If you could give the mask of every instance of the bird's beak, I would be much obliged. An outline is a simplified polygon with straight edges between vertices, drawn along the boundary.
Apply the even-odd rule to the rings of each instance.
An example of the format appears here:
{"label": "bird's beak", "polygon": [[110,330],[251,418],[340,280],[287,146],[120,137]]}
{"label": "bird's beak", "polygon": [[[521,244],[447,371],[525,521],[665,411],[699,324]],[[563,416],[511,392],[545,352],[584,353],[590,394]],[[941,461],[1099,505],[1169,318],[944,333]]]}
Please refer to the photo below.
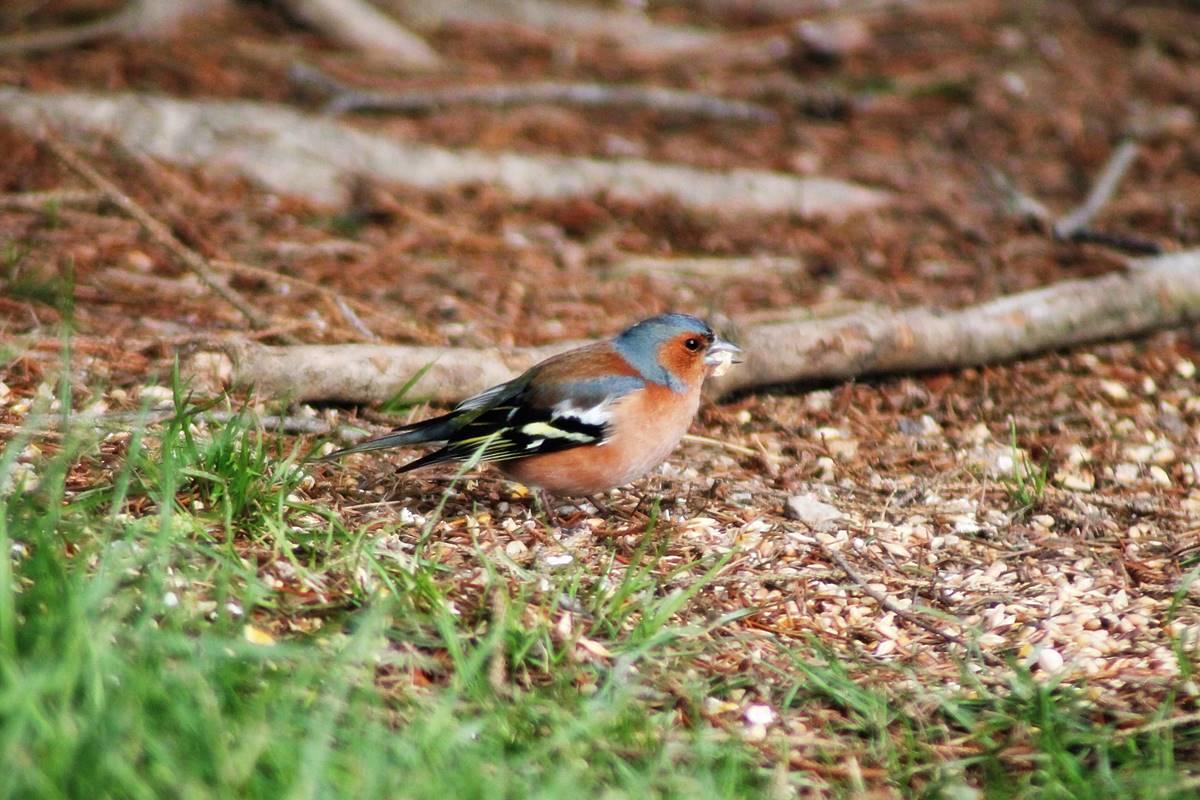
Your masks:
{"label": "bird's beak", "polygon": [[722,367],[734,363],[740,363],[742,351],[739,347],[717,336],[708,348],[704,360],[705,365],[712,367]]}

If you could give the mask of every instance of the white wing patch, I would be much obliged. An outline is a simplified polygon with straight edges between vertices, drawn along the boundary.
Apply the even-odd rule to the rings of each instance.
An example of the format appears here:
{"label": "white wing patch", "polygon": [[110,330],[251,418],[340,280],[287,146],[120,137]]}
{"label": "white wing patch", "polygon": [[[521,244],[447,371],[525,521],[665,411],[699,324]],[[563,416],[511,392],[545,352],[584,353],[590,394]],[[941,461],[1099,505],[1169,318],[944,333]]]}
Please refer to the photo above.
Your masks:
{"label": "white wing patch", "polygon": [[564,400],[555,405],[552,410],[552,418],[571,417],[587,425],[602,427],[608,424],[613,415],[609,409],[610,402],[606,400],[594,406],[587,408],[578,408],[571,400]]}

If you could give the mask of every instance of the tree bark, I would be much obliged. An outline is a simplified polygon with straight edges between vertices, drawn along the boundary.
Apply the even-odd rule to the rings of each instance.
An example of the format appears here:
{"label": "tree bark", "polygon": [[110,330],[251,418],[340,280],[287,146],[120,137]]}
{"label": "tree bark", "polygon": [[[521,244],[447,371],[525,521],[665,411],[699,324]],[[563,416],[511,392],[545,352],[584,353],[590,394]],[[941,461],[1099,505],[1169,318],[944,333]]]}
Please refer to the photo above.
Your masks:
{"label": "tree bark", "polygon": [[[746,360],[709,385],[712,397],[773,385],[839,380],[871,374],[955,368],[1005,361],[1040,352],[1200,321],[1200,249],[1133,262],[1128,271],[1087,280],[1069,281],[945,313],[921,308],[898,311],[864,311],[831,318],[750,324],[730,336],[744,348]],[[361,345],[280,347],[243,344],[232,349],[234,384],[253,384],[262,394],[298,401],[380,402],[391,397],[424,368],[430,368],[411,386],[411,398],[449,403],[511,378],[536,362],[580,344],[567,342],[543,347],[513,350]]]}

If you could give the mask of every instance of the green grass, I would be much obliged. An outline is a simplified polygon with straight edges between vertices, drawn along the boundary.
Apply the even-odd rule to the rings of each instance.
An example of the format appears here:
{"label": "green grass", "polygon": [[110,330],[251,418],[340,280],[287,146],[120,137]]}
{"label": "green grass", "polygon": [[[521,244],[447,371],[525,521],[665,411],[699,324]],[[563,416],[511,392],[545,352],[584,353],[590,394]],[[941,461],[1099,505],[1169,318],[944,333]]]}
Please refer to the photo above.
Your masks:
{"label": "green grass", "polygon": [[1018,444],[1015,420],[1010,420],[1010,446],[1013,462],[1013,466],[1010,475],[1002,477],[1001,482],[1009,498],[1013,511],[1019,515],[1036,510],[1042,503],[1048,483],[1049,469],[1049,462],[1038,465],[1033,464]]}
{"label": "green grass", "polygon": [[67,272],[66,276],[56,273],[47,275],[44,270],[29,263],[29,251],[26,246],[16,242],[8,242],[0,252],[0,287],[6,295],[15,300],[31,300],[51,307],[60,309],[68,305],[73,291],[73,278],[70,272],[70,263],[66,263]]}
{"label": "green grass", "polygon": [[[549,614],[558,594],[514,595],[498,574],[487,588],[492,607],[458,613],[450,607],[448,579],[437,563],[419,558],[406,570],[373,558],[363,539],[331,522],[320,530],[299,531],[289,519],[313,509],[288,499],[301,475],[292,453],[242,418],[204,434],[196,425],[198,410],[180,400],[180,410],[153,435],[134,435],[106,484],[81,491],[67,489],[72,468],[98,466],[94,441],[75,440],[37,465],[37,488],[0,498],[0,549],[13,555],[0,570],[0,757],[9,768],[0,773],[0,797],[562,797],[728,797],[753,795],[765,780],[751,749],[730,743],[704,727],[678,727],[671,703],[650,703],[634,668],[650,658],[670,658],[670,649],[696,632],[669,627],[670,613],[689,598],[689,592],[630,599],[656,585],[648,571],[636,572],[612,595],[586,590],[582,574],[565,577],[560,590],[595,612],[593,627],[613,632],[635,604],[641,621],[614,650],[623,669],[601,669],[568,656],[574,644],[552,634]],[[247,545],[284,553],[299,568],[333,579],[364,563],[378,587],[333,614],[321,630],[265,646],[246,636],[247,614],[274,610],[280,602],[244,555]],[[379,677],[412,672],[431,679],[383,691]],[[12,472],[21,441],[6,448],[0,474]],[[543,614],[517,614],[515,609],[541,603]]]}
{"label": "green grass", "polygon": [[[817,796],[854,797],[882,784],[910,797],[1118,798],[1195,797],[1182,761],[1200,750],[1200,728],[1175,725],[1176,710],[1197,705],[1167,680],[1158,712],[1119,720],[1094,708],[1082,688],[1038,682],[1017,663],[1005,685],[981,681],[965,668],[956,689],[897,667],[856,661],[815,641],[793,644],[772,685],[757,685],[745,675],[698,668],[715,636],[740,636],[730,624],[754,611],[751,607],[685,626],[678,615],[725,564],[725,557],[667,562],[654,517],[626,569],[612,562],[533,575],[475,549],[486,580],[476,604],[464,603],[452,573],[436,560],[428,532],[403,560],[379,557],[371,534],[348,527],[336,510],[302,499],[301,454],[289,440],[258,430],[248,414],[214,427],[177,387],[174,416],[151,428],[134,430],[118,447],[87,431],[74,431],[32,463],[36,482],[14,481],[26,437],[10,440],[0,458],[0,589],[0,789],[0,798],[370,798],[789,797],[810,790]],[[823,743],[805,755],[833,771],[779,770],[795,745],[779,727],[757,746],[706,721],[705,702],[757,689],[788,719],[803,720]],[[297,615],[289,597],[265,581],[260,562],[283,561],[299,576],[349,588],[326,606]],[[298,632],[283,627],[294,616],[321,621]],[[581,640],[608,650],[610,658],[587,658]],[[563,634],[562,609],[572,609],[575,624]],[[842,769],[850,758],[868,773]]]}

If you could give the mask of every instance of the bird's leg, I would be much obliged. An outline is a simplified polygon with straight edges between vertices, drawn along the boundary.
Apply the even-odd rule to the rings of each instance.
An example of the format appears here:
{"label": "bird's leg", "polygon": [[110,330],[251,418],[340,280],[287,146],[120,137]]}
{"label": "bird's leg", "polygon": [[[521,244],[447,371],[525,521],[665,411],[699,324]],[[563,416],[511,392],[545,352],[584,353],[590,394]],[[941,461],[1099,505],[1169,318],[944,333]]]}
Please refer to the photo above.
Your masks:
{"label": "bird's leg", "polygon": [[544,517],[549,528],[556,530],[560,528],[560,521],[551,500],[549,493],[544,489],[538,487],[536,495],[538,503],[541,507]]}
{"label": "bird's leg", "polygon": [[[640,493],[638,503],[630,513],[630,517],[635,517],[640,515],[644,518],[648,519],[656,501],[661,502],[661,486],[659,486],[659,492],[655,494],[648,490]],[[643,511],[643,508],[648,502],[651,507]]]}
{"label": "bird's leg", "polygon": [[596,510],[598,514],[600,514],[606,517],[611,517],[612,513],[612,508],[608,504],[601,501],[600,499],[601,495],[599,493],[594,495],[587,495],[586,498]]}

